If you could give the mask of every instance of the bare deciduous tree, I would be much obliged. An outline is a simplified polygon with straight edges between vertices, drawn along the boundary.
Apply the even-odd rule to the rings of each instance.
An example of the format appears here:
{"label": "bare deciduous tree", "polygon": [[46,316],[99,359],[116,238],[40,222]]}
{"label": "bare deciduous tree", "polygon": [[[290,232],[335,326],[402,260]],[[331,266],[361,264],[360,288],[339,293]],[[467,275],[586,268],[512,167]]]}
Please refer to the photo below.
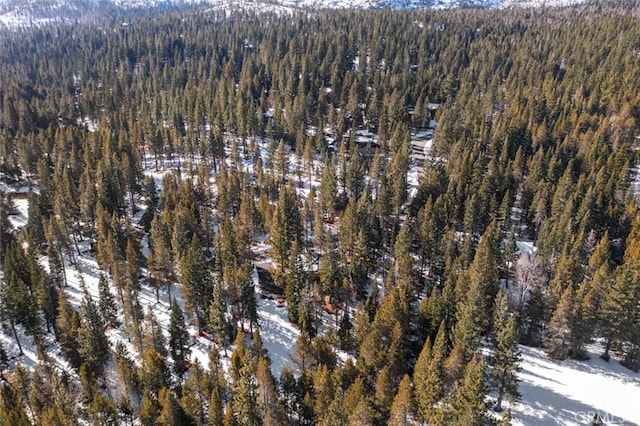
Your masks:
{"label": "bare deciduous tree", "polygon": [[547,277],[543,263],[543,259],[535,253],[524,253],[518,259],[515,268],[515,278],[514,293],[517,313],[521,311],[531,291],[545,284],[547,280]]}

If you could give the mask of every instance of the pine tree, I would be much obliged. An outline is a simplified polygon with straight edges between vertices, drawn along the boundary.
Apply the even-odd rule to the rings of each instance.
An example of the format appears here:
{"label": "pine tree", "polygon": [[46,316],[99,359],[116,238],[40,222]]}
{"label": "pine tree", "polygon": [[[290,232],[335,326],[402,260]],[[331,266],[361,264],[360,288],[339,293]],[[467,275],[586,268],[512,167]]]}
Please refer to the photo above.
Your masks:
{"label": "pine tree", "polygon": [[307,276],[301,257],[300,241],[296,240],[293,243],[289,260],[289,270],[286,276],[285,298],[287,303],[287,315],[290,322],[296,324],[300,317],[299,312],[299,308],[303,294],[303,290],[306,285]]}
{"label": "pine tree", "polygon": [[190,353],[189,344],[189,338],[190,338],[185,326],[185,322],[182,310],[174,298],[171,304],[171,312],[169,328],[169,353],[173,361],[173,370],[180,376],[188,369],[188,358]]}
{"label": "pine tree", "polygon": [[166,358],[169,354],[167,350],[167,341],[164,332],[153,311],[149,308],[145,319],[143,343],[144,350],[151,349],[155,350],[162,356]]}
{"label": "pine tree", "polygon": [[478,300],[481,304],[481,315],[478,319],[484,331],[488,331],[490,323],[490,319],[488,315],[491,311],[492,303],[495,298],[498,291],[499,265],[501,260],[499,246],[500,246],[498,225],[495,219],[486,229],[481,238],[469,269],[469,290],[472,291],[476,290],[481,292],[482,299]]}
{"label": "pine tree", "polygon": [[29,426],[31,423],[23,406],[20,402],[19,396],[15,392],[12,386],[7,383],[0,383],[0,424],[22,426]]}
{"label": "pine tree", "polygon": [[322,175],[322,178],[319,189],[319,195],[318,210],[321,221],[327,221],[332,222],[335,214],[335,200],[337,188],[337,182],[334,165],[328,157],[326,157],[324,163],[324,171]]}
{"label": "pine tree", "polygon": [[393,400],[391,407],[390,415],[388,425],[408,426],[414,423],[414,415],[415,411],[414,407],[413,392],[411,381],[408,375],[405,375],[400,383],[397,394]]}
{"label": "pine tree", "polygon": [[[609,359],[609,349],[612,344],[624,342],[633,342],[634,327],[637,322],[638,314],[638,302],[640,299],[640,285],[638,279],[638,273],[633,270],[637,265],[633,266],[629,265],[626,262],[616,270],[616,279],[614,285],[607,294],[604,301],[602,309],[603,330],[604,334],[607,338],[607,343],[602,358]],[[640,367],[640,361],[638,361],[636,369]],[[626,356],[630,352],[624,352]],[[636,344],[640,343],[636,339]]]}
{"label": "pine tree", "polygon": [[116,327],[118,323],[117,308],[115,299],[109,288],[108,282],[104,274],[100,274],[98,285],[99,297],[99,303],[98,307],[102,318],[106,326]]}
{"label": "pine tree", "polygon": [[414,371],[414,383],[418,417],[421,421],[426,422],[433,421],[436,405],[443,395],[443,366],[446,355],[447,348],[445,323],[443,321],[440,326],[432,348],[429,340],[425,343],[416,363]]}
{"label": "pine tree", "polygon": [[507,294],[502,290],[498,295],[494,309],[492,339],[494,343],[494,349],[492,354],[489,359],[489,363],[492,368],[490,374],[490,378],[493,385],[498,391],[498,397],[494,408],[497,412],[502,410],[502,400],[506,397],[509,402],[513,404],[519,399],[520,395],[518,391],[518,380],[517,373],[520,369],[519,364],[521,358],[518,346],[518,335],[516,318],[508,313],[508,309]]}
{"label": "pine tree", "polygon": [[82,398],[84,403],[88,404],[93,401],[96,394],[99,393],[98,388],[98,383],[97,372],[90,367],[88,363],[82,363],[78,371],[79,382],[80,382],[82,393],[81,391]]}
{"label": "pine tree", "polygon": [[157,425],[162,426],[184,425],[187,426],[194,424],[191,420],[185,413],[172,391],[166,388],[163,388],[159,390],[158,402],[162,408],[161,409],[157,419]]}
{"label": "pine tree", "polygon": [[341,398],[337,397],[332,400],[330,405],[327,409],[323,419],[323,422],[318,424],[325,426],[348,426],[348,419],[346,415],[343,407]]}
{"label": "pine tree", "polygon": [[541,288],[534,288],[531,293],[524,306],[520,321],[521,335],[521,343],[531,346],[540,346],[542,342],[545,325],[546,309],[544,295]]}
{"label": "pine tree", "polygon": [[203,426],[207,425],[207,404],[210,398],[211,388],[211,379],[207,373],[196,358],[189,369],[189,373],[184,382],[181,389],[181,393],[180,404],[183,408],[186,415],[192,419],[194,424],[198,426]]}
{"label": "pine tree", "polygon": [[394,272],[396,284],[402,287],[410,294],[417,294],[421,288],[416,274],[413,257],[410,250],[411,241],[408,227],[405,226],[400,229],[394,245]]}
{"label": "pine tree", "polygon": [[148,348],[146,351],[142,362],[141,377],[145,390],[151,392],[152,395],[157,396],[160,389],[169,387],[172,381],[170,371],[165,361],[165,357],[153,348]]}
{"label": "pine tree", "polygon": [[338,334],[341,349],[347,351],[351,350],[353,347],[353,342],[352,331],[353,325],[350,318],[349,309],[345,309],[341,319]]}
{"label": "pine tree", "polygon": [[215,388],[211,392],[209,404],[208,409],[208,426],[222,426],[224,416],[222,402],[221,397],[219,393]]}
{"label": "pine tree", "polygon": [[314,418],[316,422],[321,423],[323,420],[326,413],[326,408],[329,406],[335,395],[336,390],[331,371],[324,365],[320,365],[313,377],[313,391],[314,399],[313,406]]}
{"label": "pine tree", "polygon": [[[27,254],[27,261],[29,269],[29,275],[31,283],[31,293],[35,300],[35,305],[42,311],[47,334],[55,324],[57,314],[59,293],[58,288],[47,275],[44,269],[40,264],[37,254],[31,246]],[[36,342],[38,345],[40,342]]]}
{"label": "pine tree", "polygon": [[302,241],[302,226],[301,217],[295,193],[290,185],[280,192],[278,203],[275,210],[270,231],[269,241],[272,245],[281,268],[282,273],[288,264],[287,260],[291,252],[292,246],[296,240]]}
{"label": "pine tree", "polygon": [[301,387],[293,374],[292,370],[286,365],[284,365],[281,371],[279,382],[279,393],[289,422],[293,421],[293,416],[297,414],[301,397]]}
{"label": "pine tree", "polygon": [[261,417],[265,426],[277,426],[285,423],[285,413],[277,392],[275,380],[271,374],[269,362],[264,356],[259,356],[256,368],[256,377],[258,405],[260,409]]}
{"label": "pine tree", "polygon": [[99,392],[97,392],[94,397],[89,407],[89,412],[91,419],[91,424],[99,426],[110,426],[119,424],[118,414],[117,409],[113,400],[109,399]]}
{"label": "pine tree", "polygon": [[575,292],[570,284],[564,292],[548,325],[548,330],[544,341],[548,356],[554,359],[562,360],[574,355],[574,331],[576,326],[575,307]]}
{"label": "pine tree", "polygon": [[140,423],[144,426],[153,426],[157,425],[157,420],[160,413],[161,408],[162,408],[157,399],[151,392],[150,390],[145,390],[144,396],[141,404],[139,418],[140,416]]}
{"label": "pine tree", "polygon": [[548,318],[550,318],[552,313],[556,310],[559,303],[563,295],[568,287],[575,289],[582,280],[582,273],[583,269],[576,258],[577,256],[571,253],[562,255],[558,261],[553,278],[549,281],[549,285],[545,295],[545,301],[548,311]]}
{"label": "pine tree", "polygon": [[470,362],[466,366],[463,378],[455,386],[451,400],[451,405],[453,416],[452,421],[448,424],[463,426],[484,426],[489,421],[486,413],[484,375],[484,362],[480,359],[474,356]]}
{"label": "pine tree", "polygon": [[353,143],[351,146],[349,153],[349,162],[345,179],[345,188],[347,193],[354,199],[358,199],[364,187],[365,167],[357,147],[357,144]]}
{"label": "pine tree", "polygon": [[[458,303],[456,307],[456,323],[452,331],[454,345],[457,345],[462,352],[463,358],[465,362],[471,359],[471,358],[480,345],[484,327],[484,323],[487,316],[485,309],[487,308],[484,302],[484,297],[481,285],[477,280],[473,280],[464,300]],[[458,280],[466,280],[464,276]]]}
{"label": "pine tree", "polygon": [[392,197],[391,199],[392,213],[398,215],[408,195],[407,186],[407,175],[409,168],[409,130],[404,126],[398,126],[394,135],[394,139],[398,145],[397,151],[394,151],[390,166],[390,175],[392,187]]}
{"label": "pine tree", "polygon": [[276,175],[282,184],[285,184],[289,169],[289,149],[285,145],[284,140],[281,139],[276,150],[274,160],[274,167]]}
{"label": "pine tree", "polygon": [[391,406],[395,392],[394,383],[392,382],[390,370],[389,366],[384,366],[378,373],[375,385],[375,392],[373,400],[377,414],[378,421],[381,423],[387,423]]}
{"label": "pine tree", "polygon": [[227,400],[228,390],[228,377],[223,369],[220,359],[220,355],[217,348],[213,347],[209,352],[208,356],[209,360],[208,364],[209,370],[209,383],[211,390],[218,393],[221,403]]}
{"label": "pine tree", "polygon": [[115,347],[114,356],[117,368],[117,375],[124,389],[126,395],[134,397],[139,408],[142,401],[142,389],[139,369],[129,354],[122,342],[118,342]]}
{"label": "pine tree", "polygon": [[363,398],[355,408],[348,416],[348,424],[352,426],[367,426],[373,424],[375,414],[373,409],[367,399]]}
{"label": "pine tree", "polygon": [[143,310],[139,300],[140,284],[138,280],[139,274],[139,270],[137,258],[137,252],[131,239],[128,239],[126,246],[126,264],[123,275],[120,275],[122,266],[120,262],[114,262],[114,282],[120,282],[121,300],[123,304],[123,311],[125,320],[128,330],[133,336],[138,349],[142,351],[142,331],[141,327],[144,316]]}
{"label": "pine tree", "polygon": [[241,425],[252,426],[260,424],[261,415],[258,403],[258,399],[256,378],[249,363],[240,368],[238,382],[234,384],[234,388],[232,406],[237,422]]}
{"label": "pine tree", "polygon": [[0,288],[0,317],[8,322],[21,353],[22,353],[21,344],[17,334],[16,325],[21,323],[25,328],[27,334],[33,336],[36,340],[41,333],[40,328],[41,328],[40,319],[38,314],[39,310],[31,294],[32,290],[32,285],[30,273],[24,251],[14,240],[7,248],[5,252],[4,263],[4,275],[3,284]]}
{"label": "pine tree", "polygon": [[104,366],[110,358],[110,344],[108,338],[105,333],[105,325],[96,305],[88,294],[85,295],[81,308],[81,322],[78,334],[79,354],[92,370],[98,372],[102,377]]}
{"label": "pine tree", "polygon": [[258,324],[258,320],[257,303],[255,296],[255,287],[247,275],[245,270],[243,282],[244,282],[242,290],[242,300],[243,308],[245,313],[245,317],[249,322],[249,332],[254,334],[254,326]]}
{"label": "pine tree", "polygon": [[224,348],[225,357],[227,356],[226,343],[227,334],[229,329],[226,314],[226,307],[222,293],[222,283],[219,282],[214,285],[213,296],[209,310],[209,326],[212,333],[217,342],[218,345]]}
{"label": "pine tree", "polygon": [[63,354],[71,366],[75,368],[79,367],[82,360],[79,352],[78,335],[78,331],[81,323],[79,314],[69,303],[67,293],[62,291],[58,300],[58,314],[56,318],[55,330],[58,341],[60,343]]}
{"label": "pine tree", "polygon": [[123,395],[119,399],[117,406],[117,410],[120,414],[120,415],[124,420],[125,425],[129,425],[134,423],[134,411],[129,398]]}
{"label": "pine tree", "polygon": [[640,221],[636,221],[629,236],[625,250],[623,264],[618,267],[615,272],[615,282],[606,294],[603,303],[601,314],[603,333],[607,340],[604,352],[600,357],[609,360],[609,351],[612,345],[618,345],[624,348],[624,356],[622,363],[635,371],[640,370],[640,334],[638,328],[640,294],[640,268],[638,267],[640,259]]}
{"label": "pine tree", "polygon": [[205,313],[208,308],[208,302],[211,298],[213,287],[211,284],[209,275],[208,264],[198,236],[194,234],[187,252],[181,260],[180,265],[180,280],[182,292],[185,302],[185,309],[194,320],[197,329],[200,335],[204,326],[204,321]]}
{"label": "pine tree", "polygon": [[[503,274],[505,278],[505,285],[508,289],[512,281],[515,266],[518,259],[517,252],[516,237],[514,227],[511,227],[507,236],[504,247],[504,254],[503,258],[504,262],[502,264]],[[507,212],[507,216],[511,213]]]}
{"label": "pine tree", "polygon": [[67,279],[63,255],[60,241],[62,238],[53,216],[51,216],[47,228],[47,238],[48,242],[47,253],[50,263],[50,268],[54,280],[61,285],[67,286]]}
{"label": "pine tree", "polygon": [[156,290],[156,300],[159,301],[159,290],[162,285],[166,285],[170,298],[171,294],[171,278],[173,275],[173,264],[166,230],[159,216],[154,215],[151,225],[151,229],[149,239],[150,250],[149,257],[147,261],[147,266],[150,273],[152,282]]}

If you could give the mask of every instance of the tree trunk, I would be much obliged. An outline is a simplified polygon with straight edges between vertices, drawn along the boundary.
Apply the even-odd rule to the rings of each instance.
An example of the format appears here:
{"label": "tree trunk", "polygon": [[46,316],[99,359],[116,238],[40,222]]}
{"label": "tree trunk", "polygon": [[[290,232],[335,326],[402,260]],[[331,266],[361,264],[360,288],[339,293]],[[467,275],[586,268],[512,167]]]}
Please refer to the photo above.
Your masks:
{"label": "tree trunk", "polygon": [[79,248],[75,232],[72,232],[72,236],[75,248],[78,254],[78,256],[82,256]]}
{"label": "tree trunk", "polygon": [[65,289],[68,285],[66,270],[64,260],[64,258],[62,254],[62,250],[59,248],[59,244],[58,247],[58,254],[60,258],[60,260],[62,264],[63,279],[64,285],[64,287]]}
{"label": "tree trunk", "polygon": [[10,318],[10,325],[15,339],[19,349],[19,352],[21,356],[24,355],[23,349],[19,339],[13,318]]}
{"label": "tree trunk", "polygon": [[611,345],[611,338],[608,338],[606,343],[604,353],[599,357],[608,362],[610,358],[609,352]]}
{"label": "tree trunk", "polygon": [[499,391],[498,397],[496,403],[494,407],[494,411],[498,412],[502,411],[502,401],[504,396],[504,392],[502,388],[502,386]]}

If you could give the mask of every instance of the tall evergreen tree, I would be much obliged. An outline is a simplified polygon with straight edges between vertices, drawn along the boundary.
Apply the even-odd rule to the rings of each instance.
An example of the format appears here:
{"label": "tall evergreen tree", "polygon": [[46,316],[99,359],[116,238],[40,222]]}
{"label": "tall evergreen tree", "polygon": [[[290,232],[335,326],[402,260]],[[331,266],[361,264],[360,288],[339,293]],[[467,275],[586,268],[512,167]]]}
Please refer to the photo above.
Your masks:
{"label": "tall evergreen tree", "polygon": [[208,263],[206,259],[198,236],[194,234],[188,249],[180,263],[180,281],[182,292],[185,302],[185,309],[193,319],[199,334],[201,333],[204,326],[205,313],[209,307],[208,302],[211,298],[213,288],[209,271]]}
{"label": "tall evergreen tree", "polygon": [[234,385],[233,399],[231,403],[234,415],[238,424],[250,426],[256,426],[260,424],[261,416],[258,401],[258,393],[256,378],[253,372],[250,364],[246,364],[240,370],[238,380]]}
{"label": "tall evergreen tree", "polygon": [[189,343],[190,338],[186,329],[184,317],[182,310],[174,298],[171,304],[171,313],[169,327],[169,353],[173,361],[173,366],[174,372],[180,376],[188,369],[188,360],[190,352]]}
{"label": "tall evergreen tree", "polygon": [[20,402],[20,399],[11,385],[7,383],[0,383],[0,424],[23,426],[27,426],[31,424],[24,407]]}
{"label": "tall evergreen tree", "polygon": [[117,409],[113,400],[109,399],[99,392],[97,392],[94,397],[89,406],[89,412],[92,424],[100,426],[108,426],[117,425],[119,422]]}
{"label": "tall evergreen tree", "polygon": [[156,421],[159,426],[164,426],[183,425],[188,426],[193,424],[192,420],[188,417],[179,403],[173,392],[166,388],[162,388],[159,393],[158,400],[159,405],[162,407]]}
{"label": "tall evergreen tree", "polygon": [[78,342],[79,346],[78,350],[80,355],[84,361],[93,371],[98,372],[102,377],[105,366],[111,355],[111,350],[109,340],[105,333],[105,325],[96,305],[89,295],[86,293],[81,307],[81,323],[78,332]]}
{"label": "tall evergreen tree", "polygon": [[635,221],[625,249],[623,264],[616,269],[614,284],[609,290],[604,298],[601,315],[603,327],[603,333],[607,341],[602,357],[608,361],[610,347],[616,344],[624,347],[624,356],[623,363],[633,370],[640,370],[640,333],[638,333],[638,323],[640,316],[640,268],[638,267],[640,259],[640,221]]}
{"label": "tall evergreen tree", "polygon": [[114,297],[110,290],[107,279],[104,274],[100,274],[98,285],[99,297],[99,302],[98,307],[102,318],[106,326],[115,326],[118,324],[117,307]]}
{"label": "tall evergreen tree", "polygon": [[414,404],[413,393],[411,381],[409,376],[405,375],[399,385],[398,391],[391,406],[389,421],[389,425],[407,426],[414,423],[414,411],[415,413]]}
{"label": "tall evergreen tree", "polygon": [[222,282],[219,282],[215,284],[213,291],[213,296],[209,310],[209,326],[213,335],[216,340],[218,345],[224,348],[225,354],[226,357],[226,341],[229,328],[228,324],[226,304],[223,298]]}
{"label": "tall evergreen tree", "polygon": [[471,425],[484,426],[488,421],[485,399],[484,361],[474,356],[470,362],[466,366],[463,378],[455,386],[451,399],[451,418],[448,424],[457,425]]}
{"label": "tall evergreen tree", "polygon": [[198,426],[207,426],[207,403],[209,402],[211,389],[211,379],[204,368],[203,368],[196,358],[189,370],[189,374],[182,385],[180,403],[184,410],[186,415],[192,419],[194,424]]}
{"label": "tall evergreen tree", "polygon": [[118,342],[115,347],[114,356],[117,368],[117,374],[124,390],[124,393],[135,399],[139,408],[142,401],[142,391],[139,368],[129,354],[122,342]]}
{"label": "tall evergreen tree", "polygon": [[435,421],[437,409],[437,404],[443,396],[443,366],[446,356],[447,345],[446,338],[446,330],[444,321],[442,321],[432,348],[428,339],[425,344],[416,363],[414,371],[414,390],[417,406],[417,411],[418,419],[423,422],[431,422]]}
{"label": "tall evergreen tree", "polygon": [[165,357],[153,348],[148,348],[146,351],[142,362],[141,377],[145,390],[150,392],[153,398],[157,398],[159,394],[157,393],[163,388],[169,388],[172,382],[170,370],[165,361]]}
{"label": "tall evergreen tree", "polygon": [[223,409],[221,398],[218,392],[214,389],[212,390],[208,407],[208,426],[221,426],[223,423],[224,414]]}
{"label": "tall evergreen tree", "polygon": [[507,295],[504,291],[500,291],[498,295],[494,309],[493,321],[492,338],[494,345],[493,353],[489,358],[489,365],[491,366],[490,377],[492,384],[498,391],[497,401],[494,407],[496,411],[502,411],[502,402],[505,397],[510,403],[514,403],[519,399],[520,395],[518,391],[518,379],[517,374],[520,369],[519,364],[521,357],[518,347],[519,342],[516,318],[508,312],[508,304]]}
{"label": "tall evergreen tree", "polygon": [[318,211],[320,216],[321,221],[333,221],[335,210],[335,200],[337,192],[337,179],[335,173],[335,168],[330,159],[326,156],[324,163],[324,171],[322,175],[322,178],[319,189]]}
{"label": "tall evergreen tree", "polygon": [[581,357],[584,350],[581,346],[581,342],[576,339],[576,328],[578,327],[576,315],[575,292],[572,286],[568,286],[563,294],[549,323],[547,333],[545,337],[545,345],[549,357],[562,360],[568,357]]}
{"label": "tall evergreen tree", "polygon": [[264,356],[259,356],[257,361],[256,372],[257,396],[262,422],[265,426],[269,425],[276,426],[285,423],[285,417],[284,408],[281,403],[277,390],[275,381],[270,370],[270,364]]}

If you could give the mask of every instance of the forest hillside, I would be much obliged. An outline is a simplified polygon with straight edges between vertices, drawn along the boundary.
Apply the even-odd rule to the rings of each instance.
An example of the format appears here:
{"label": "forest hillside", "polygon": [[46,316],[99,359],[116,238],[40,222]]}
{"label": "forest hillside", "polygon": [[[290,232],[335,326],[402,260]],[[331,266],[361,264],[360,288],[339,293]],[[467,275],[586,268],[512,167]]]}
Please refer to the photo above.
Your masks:
{"label": "forest hillside", "polygon": [[[633,2],[609,2],[563,8],[426,11],[327,11],[286,14],[229,13],[203,8],[131,11],[90,24],[63,24],[1,31],[0,39],[0,424],[283,425],[376,425],[595,424],[640,421],[633,407],[640,366],[640,218],[638,207],[640,128],[640,15]],[[605,406],[581,390],[592,380],[611,392],[626,392],[620,401]]]}

